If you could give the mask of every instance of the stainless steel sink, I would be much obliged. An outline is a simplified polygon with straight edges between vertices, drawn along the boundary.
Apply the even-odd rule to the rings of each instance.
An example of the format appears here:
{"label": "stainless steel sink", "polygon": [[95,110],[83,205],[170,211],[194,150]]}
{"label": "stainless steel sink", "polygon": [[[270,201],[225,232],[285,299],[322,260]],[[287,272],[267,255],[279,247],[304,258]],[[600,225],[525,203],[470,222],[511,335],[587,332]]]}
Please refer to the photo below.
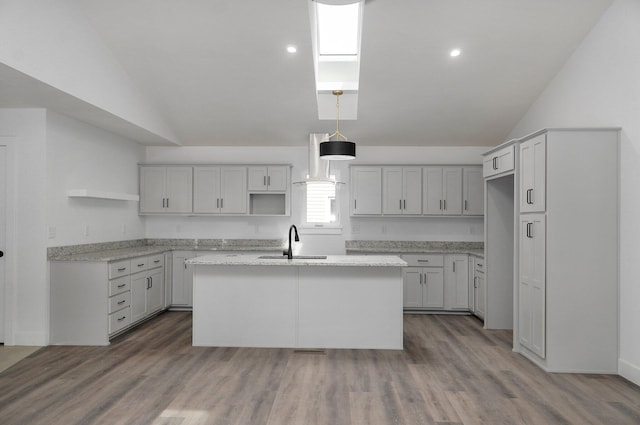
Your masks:
{"label": "stainless steel sink", "polygon": [[[298,256],[293,256],[293,259],[326,259],[327,257],[326,255],[308,256],[300,255]],[[266,255],[258,257],[260,259],[270,259],[287,260],[287,257],[284,255]]]}

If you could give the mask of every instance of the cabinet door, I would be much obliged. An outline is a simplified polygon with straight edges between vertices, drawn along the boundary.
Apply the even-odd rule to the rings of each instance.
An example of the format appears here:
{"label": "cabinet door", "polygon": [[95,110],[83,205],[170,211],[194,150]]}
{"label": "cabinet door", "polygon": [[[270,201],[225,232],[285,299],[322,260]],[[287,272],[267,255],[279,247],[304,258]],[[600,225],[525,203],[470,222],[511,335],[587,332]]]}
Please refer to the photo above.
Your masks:
{"label": "cabinet door", "polygon": [[173,252],[166,252],[164,255],[164,279],[163,284],[164,288],[163,299],[163,308],[167,308],[171,305],[172,299],[172,288]]}
{"label": "cabinet door", "polygon": [[524,142],[520,145],[520,212],[545,212],[546,184],[546,135],[543,134]]}
{"label": "cabinet door", "polygon": [[403,277],[404,293],[403,297],[404,301],[403,304],[404,308],[418,308],[422,307],[423,295],[422,272],[422,268],[405,268],[403,271]]}
{"label": "cabinet door", "polygon": [[165,212],[172,213],[189,213],[193,211],[193,167],[166,167],[166,207]]}
{"label": "cabinet door", "polygon": [[442,210],[444,215],[462,215],[462,167],[447,167],[443,169],[443,208]]}
{"label": "cabinet door", "polygon": [[544,214],[521,215],[520,221],[519,281],[519,304],[518,313],[519,323],[518,327],[520,343],[541,357],[545,358],[545,334],[546,308],[545,301],[546,281],[545,277],[546,269],[545,261],[546,249],[546,226]]}
{"label": "cabinet door", "polygon": [[403,167],[403,209],[401,213],[415,215],[421,214],[422,210],[422,171],[421,167]]}
{"label": "cabinet door", "polygon": [[288,184],[288,166],[270,166],[267,171],[267,175],[268,191],[274,191],[283,192],[287,190]]}
{"label": "cabinet door", "polygon": [[147,298],[148,274],[144,272],[132,275],[131,279],[131,321],[132,323],[143,319],[147,314]]}
{"label": "cabinet door", "polygon": [[463,215],[484,215],[484,180],[481,167],[463,167]]}
{"label": "cabinet door", "polygon": [[155,313],[163,308],[164,277],[164,271],[162,267],[149,271],[149,286],[147,290],[147,314]]}
{"label": "cabinet door", "polygon": [[380,215],[382,211],[382,171],[380,167],[351,167],[351,215]]}
{"label": "cabinet door", "polygon": [[220,167],[194,167],[194,213],[218,213],[220,210]]}
{"label": "cabinet door", "polygon": [[268,177],[268,171],[266,166],[262,166],[256,167],[257,166],[248,167],[248,191],[266,191],[268,188],[267,175]]}
{"label": "cabinet door", "polygon": [[402,167],[383,167],[383,189],[382,193],[383,197],[383,214],[402,214],[403,186],[403,171]]}
{"label": "cabinet door", "polygon": [[172,277],[172,305],[184,307],[188,307],[192,306],[192,272],[191,268],[186,266],[185,261],[196,256],[194,252],[190,251],[174,251],[172,265],[173,272]]}
{"label": "cabinet door", "polygon": [[423,300],[422,302],[424,307],[435,308],[444,308],[444,277],[442,268],[423,268],[423,280],[424,284],[423,295]]}
{"label": "cabinet door", "polygon": [[484,273],[476,273],[474,280],[475,291],[474,294],[474,311],[477,316],[484,318],[485,310],[485,280]]}
{"label": "cabinet door", "polygon": [[424,167],[422,171],[423,178],[422,191],[422,213],[428,215],[442,215],[443,199],[442,187],[443,189],[442,171],[442,167]]}
{"label": "cabinet door", "polygon": [[162,213],[165,209],[165,168],[154,166],[152,167],[140,167],[139,179],[140,183],[140,198],[139,209],[140,213]]}
{"label": "cabinet door", "polygon": [[247,210],[246,206],[247,202],[247,189],[246,178],[247,172],[245,167],[222,167],[220,174],[220,191],[221,195],[220,204],[220,212],[226,214],[244,214]]}
{"label": "cabinet door", "polygon": [[469,298],[468,263],[468,255],[447,255],[445,258],[445,308],[456,310],[468,310]]}

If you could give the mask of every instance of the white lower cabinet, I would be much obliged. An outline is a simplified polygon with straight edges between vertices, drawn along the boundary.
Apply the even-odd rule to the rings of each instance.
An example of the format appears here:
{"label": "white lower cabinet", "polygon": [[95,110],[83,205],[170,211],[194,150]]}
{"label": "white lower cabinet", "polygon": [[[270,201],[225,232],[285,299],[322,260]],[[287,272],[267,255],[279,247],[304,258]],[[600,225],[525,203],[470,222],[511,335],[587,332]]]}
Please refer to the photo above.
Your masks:
{"label": "white lower cabinet", "polygon": [[464,254],[449,255],[439,254],[406,254],[401,257],[409,264],[403,271],[403,282],[404,286],[403,305],[405,310],[430,310],[469,311],[469,288],[468,255]]}
{"label": "white lower cabinet", "polygon": [[51,290],[50,295],[50,344],[55,345],[109,345],[109,339],[131,327],[137,322],[154,314],[163,309],[164,277],[164,253],[109,262],[71,261],[52,261],[50,265]]}
{"label": "white lower cabinet", "polygon": [[[162,309],[163,305],[162,297],[164,289],[164,272],[162,268],[157,268],[137,273],[131,276],[131,319],[132,323],[139,321]],[[165,256],[161,256],[163,262]]]}
{"label": "white lower cabinet", "polygon": [[484,268],[484,259],[476,256],[469,256],[469,266],[470,274],[469,289],[469,309],[479,318],[483,319],[485,314],[485,296],[486,288]]}
{"label": "white lower cabinet", "polygon": [[171,306],[178,308],[191,308],[193,304],[192,282],[193,278],[193,273],[192,268],[186,265],[186,260],[196,257],[196,251],[174,251],[172,265],[173,272],[172,277],[172,297]]}
{"label": "white lower cabinet", "polygon": [[468,268],[468,255],[464,254],[457,254],[453,255],[444,255],[445,302],[444,306],[446,310],[469,310],[469,291]]}

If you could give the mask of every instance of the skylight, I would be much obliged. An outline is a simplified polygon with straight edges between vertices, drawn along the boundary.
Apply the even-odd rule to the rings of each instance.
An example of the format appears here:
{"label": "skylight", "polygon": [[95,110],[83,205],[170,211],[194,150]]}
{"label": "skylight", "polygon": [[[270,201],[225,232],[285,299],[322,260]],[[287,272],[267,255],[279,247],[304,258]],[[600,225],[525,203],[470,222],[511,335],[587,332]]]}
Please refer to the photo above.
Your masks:
{"label": "skylight", "polygon": [[317,3],[318,37],[319,53],[321,56],[326,55],[357,55],[359,50],[359,26],[361,2],[343,5],[332,5],[321,3]]}

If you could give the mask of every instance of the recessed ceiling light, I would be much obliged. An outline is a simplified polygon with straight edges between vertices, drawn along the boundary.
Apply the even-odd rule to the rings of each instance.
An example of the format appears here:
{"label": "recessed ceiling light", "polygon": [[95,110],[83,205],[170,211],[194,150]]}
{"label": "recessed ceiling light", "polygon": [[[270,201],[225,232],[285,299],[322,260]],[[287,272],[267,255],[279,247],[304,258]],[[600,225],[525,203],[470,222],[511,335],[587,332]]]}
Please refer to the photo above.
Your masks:
{"label": "recessed ceiling light", "polygon": [[450,56],[452,57],[456,57],[460,56],[461,52],[461,50],[459,49],[454,49],[450,51]]}
{"label": "recessed ceiling light", "polygon": [[290,45],[286,47],[287,52],[291,53],[295,53],[297,52],[297,48],[295,47],[296,46]]}

